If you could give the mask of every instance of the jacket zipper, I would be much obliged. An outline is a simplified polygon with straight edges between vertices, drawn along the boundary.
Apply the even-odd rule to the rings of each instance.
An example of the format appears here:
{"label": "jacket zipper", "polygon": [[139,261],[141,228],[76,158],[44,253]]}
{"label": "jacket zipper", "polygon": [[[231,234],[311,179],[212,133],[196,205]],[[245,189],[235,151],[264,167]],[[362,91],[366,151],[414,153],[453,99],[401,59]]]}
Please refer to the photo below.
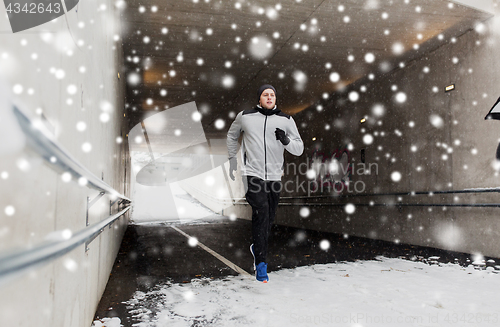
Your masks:
{"label": "jacket zipper", "polygon": [[268,116],[266,114],[265,118],[264,131],[264,147],[265,165],[265,180],[267,180],[267,156],[266,139],[266,130],[267,120]]}

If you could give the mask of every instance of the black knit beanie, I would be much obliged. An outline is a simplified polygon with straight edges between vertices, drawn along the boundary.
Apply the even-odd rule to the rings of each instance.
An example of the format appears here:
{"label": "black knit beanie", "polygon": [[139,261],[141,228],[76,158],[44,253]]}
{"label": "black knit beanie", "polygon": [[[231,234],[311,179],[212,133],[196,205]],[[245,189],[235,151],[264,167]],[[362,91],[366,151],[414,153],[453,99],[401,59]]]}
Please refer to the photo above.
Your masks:
{"label": "black knit beanie", "polygon": [[268,84],[261,85],[258,91],[258,102],[260,102],[260,97],[264,90],[268,89],[272,89],[274,92],[276,97],[277,95],[276,89],[273,86]]}

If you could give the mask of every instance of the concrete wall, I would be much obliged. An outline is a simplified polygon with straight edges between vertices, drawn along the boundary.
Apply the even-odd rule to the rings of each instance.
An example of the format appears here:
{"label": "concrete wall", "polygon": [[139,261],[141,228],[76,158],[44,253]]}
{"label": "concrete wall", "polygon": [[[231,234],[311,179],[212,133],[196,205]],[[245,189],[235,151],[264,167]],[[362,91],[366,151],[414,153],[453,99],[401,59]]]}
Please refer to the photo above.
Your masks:
{"label": "concrete wall", "polygon": [[[121,193],[128,194],[125,166],[129,164],[125,145],[115,141],[118,136],[125,136],[126,130],[122,127],[124,100],[124,80],[117,78],[122,66],[121,42],[115,42],[113,38],[120,31],[119,14],[112,1],[83,1],[72,11],[52,22],[15,34],[11,32],[4,6],[0,6],[0,78],[4,84],[3,91],[11,93],[8,97],[31,116],[40,118],[70,154],[97,176]],[[98,303],[106,285],[128,218],[124,216],[91,243],[87,253],[83,245],[51,263],[0,285],[0,315],[3,324],[15,326],[90,326]],[[86,206],[87,196],[93,197],[99,192],[80,185],[75,181],[63,182],[60,175],[44,164],[36,154],[21,146],[2,152],[0,163],[0,251],[35,246],[46,239],[60,236],[60,231],[68,229],[75,233],[86,227]],[[109,197],[105,196],[89,211],[89,223],[93,224],[109,216]],[[4,106],[0,112],[3,131],[16,123],[7,114],[9,109]],[[19,139],[14,130],[4,138],[2,149]],[[77,129],[78,122],[85,122],[86,130]],[[11,206],[16,210],[11,216],[4,209]],[[87,142],[92,146],[88,153],[82,146]]]}
{"label": "concrete wall", "polygon": [[[499,28],[500,18],[498,14],[486,22],[484,26],[456,38],[456,43],[448,42],[434,52],[374,80],[365,79],[349,86],[343,93],[337,93],[323,104],[324,109],[319,113],[314,106],[296,115],[295,120],[304,124],[300,130],[310,155],[315,149],[326,154],[349,145],[351,161],[357,171],[361,158],[361,149],[365,149],[367,165],[375,162],[378,166],[378,174],[353,174],[351,184],[362,182],[358,187],[365,186],[364,193],[373,193],[454,190],[494,187],[499,185],[499,173],[494,167],[495,152],[500,137],[497,121],[485,121],[484,117],[500,95],[498,87],[500,80],[500,41]],[[279,222],[283,224],[392,241],[408,243],[500,257],[500,224],[498,208],[479,208],[414,206],[386,207],[379,205],[400,203],[411,204],[437,204],[500,203],[498,193],[468,194],[397,196],[372,196],[325,199],[312,198],[308,202],[331,202],[334,206],[310,205],[311,213],[308,217],[297,216],[297,207],[284,207],[279,213]],[[346,203],[354,203],[356,211],[349,215],[344,209]],[[375,105],[383,105],[384,115],[376,116],[373,109]],[[349,101],[349,94],[353,91],[359,92],[359,101]],[[406,102],[400,103],[395,99],[400,91],[406,95]],[[373,135],[373,143],[367,145],[362,139],[368,134]],[[444,87],[455,83],[456,90],[445,94]],[[401,173],[400,181],[393,181],[393,172]],[[360,120],[365,117],[368,121],[361,125]],[[329,192],[320,192],[312,195],[325,195]]]}

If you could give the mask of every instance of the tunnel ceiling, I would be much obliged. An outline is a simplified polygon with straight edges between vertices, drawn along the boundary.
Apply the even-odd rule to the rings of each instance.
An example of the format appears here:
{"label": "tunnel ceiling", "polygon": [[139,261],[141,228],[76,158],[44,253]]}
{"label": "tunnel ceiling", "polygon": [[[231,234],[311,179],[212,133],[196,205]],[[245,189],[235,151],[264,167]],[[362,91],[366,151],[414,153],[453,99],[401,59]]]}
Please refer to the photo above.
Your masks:
{"label": "tunnel ceiling", "polygon": [[[123,13],[125,70],[127,77],[127,113],[130,129],[147,116],[194,100],[202,116],[202,124],[208,138],[224,138],[235,113],[257,104],[256,90],[263,83],[273,84],[278,90],[278,106],[284,111],[292,114],[311,106],[325,94],[330,94],[353,82],[370,74],[379,75],[397,67],[399,63],[413,60],[450,41],[488,18],[488,14],[449,1],[433,0],[343,0],[285,0],[278,4],[267,1],[166,0],[155,2],[151,1],[129,0]],[[225,120],[225,126],[216,128],[214,122],[219,119]]]}

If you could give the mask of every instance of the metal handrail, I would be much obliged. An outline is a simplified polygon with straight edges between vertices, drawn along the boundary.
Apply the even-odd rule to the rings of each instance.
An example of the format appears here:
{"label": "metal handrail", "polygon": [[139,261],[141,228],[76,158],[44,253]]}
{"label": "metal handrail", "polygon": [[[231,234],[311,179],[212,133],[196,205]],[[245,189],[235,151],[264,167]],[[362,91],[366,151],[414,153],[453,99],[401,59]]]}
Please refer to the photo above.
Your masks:
{"label": "metal handrail", "polygon": [[107,226],[113,223],[130,209],[130,206],[115,214],[105,219],[78,232],[69,238],[64,240],[50,241],[40,244],[30,249],[26,249],[5,253],[0,253],[0,283],[15,275],[35,267],[45,264],[64,255],[80,245],[91,241],[97,237]]}
{"label": "metal handrail", "polygon": [[63,148],[59,143],[41,124],[37,124],[33,121],[23,112],[18,107],[14,106],[13,110],[21,128],[27,137],[27,142],[35,152],[37,152],[49,165],[62,171],[67,172],[77,179],[82,177],[87,180],[87,185],[97,190],[105,192],[114,197],[118,197],[131,202],[129,198],[119,193],[106,183],[100,179],[82,165]]}
{"label": "metal handrail", "polygon": [[[78,232],[66,239],[47,241],[28,249],[7,251],[0,253],[0,283],[4,282],[14,275],[47,263],[62,256],[85,242],[86,246],[102,233],[105,227],[110,226],[130,209],[130,205],[119,212]],[[105,193],[109,194],[114,201],[117,197],[125,201],[132,202],[129,198],[121,194],[96,176],[69,154],[47,129],[41,124],[31,119],[21,110],[13,105],[13,111],[26,137],[27,143],[31,149],[41,156],[52,169],[63,172],[68,172],[75,178],[85,178],[88,186],[99,191],[101,196]],[[101,197],[97,196],[95,200]]]}

